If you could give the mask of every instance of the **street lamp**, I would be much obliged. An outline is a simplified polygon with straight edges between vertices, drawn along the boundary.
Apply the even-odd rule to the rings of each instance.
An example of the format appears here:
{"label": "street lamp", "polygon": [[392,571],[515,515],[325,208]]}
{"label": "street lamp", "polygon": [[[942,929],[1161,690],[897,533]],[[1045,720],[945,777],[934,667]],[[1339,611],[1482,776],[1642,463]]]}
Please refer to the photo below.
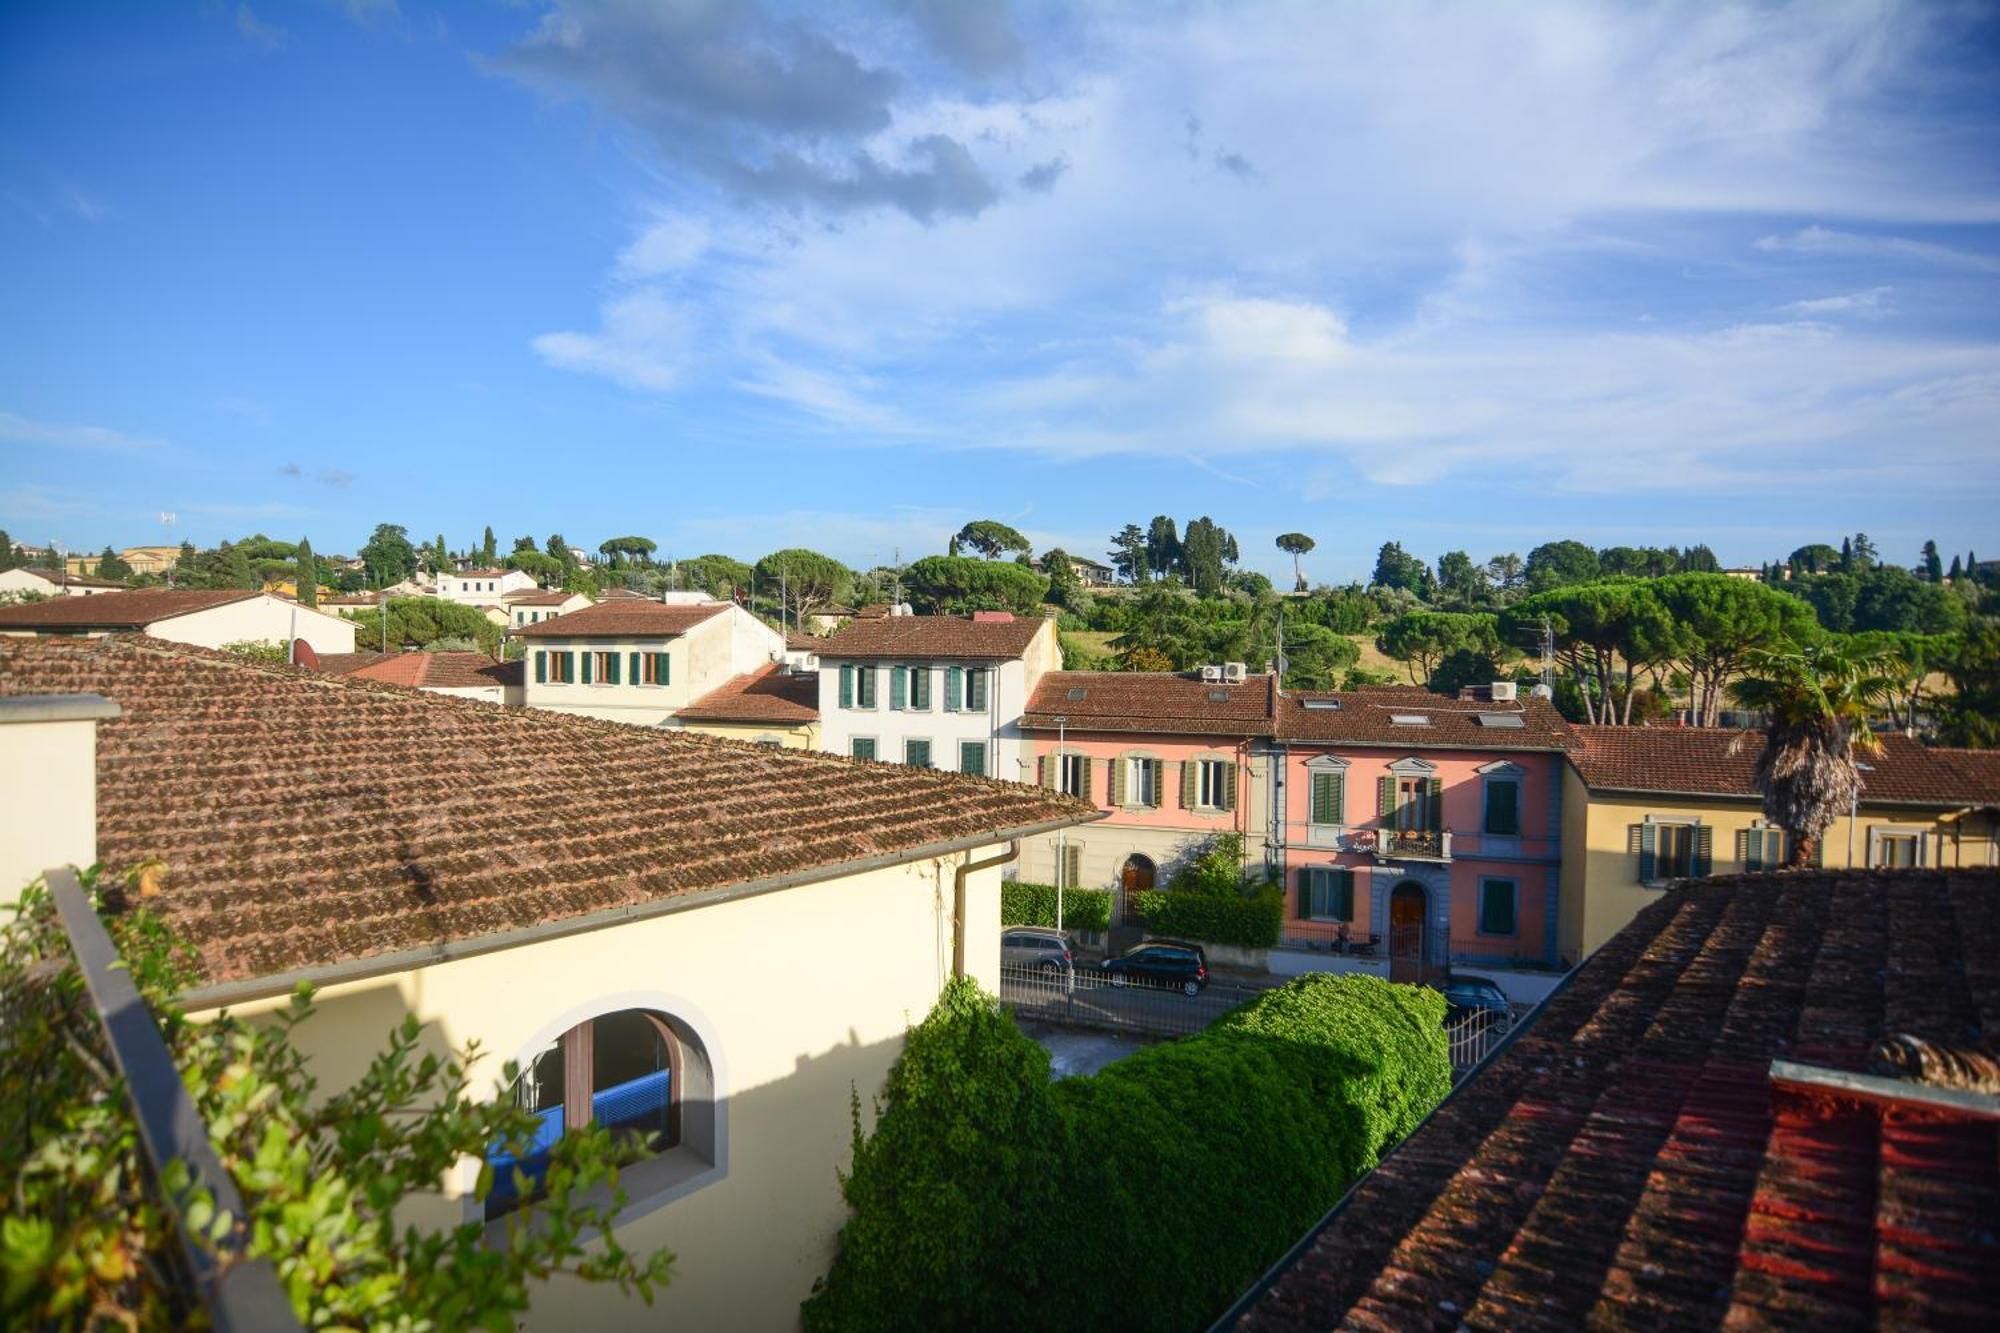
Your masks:
{"label": "street lamp", "polygon": [[[1056,927],[1059,932],[1064,929],[1064,882],[1066,875],[1066,827],[1058,830],[1058,837],[1055,876],[1057,895]],[[1066,715],[1058,715],[1053,719],[1057,722],[1059,733],[1057,787],[1062,790],[1066,781]]]}

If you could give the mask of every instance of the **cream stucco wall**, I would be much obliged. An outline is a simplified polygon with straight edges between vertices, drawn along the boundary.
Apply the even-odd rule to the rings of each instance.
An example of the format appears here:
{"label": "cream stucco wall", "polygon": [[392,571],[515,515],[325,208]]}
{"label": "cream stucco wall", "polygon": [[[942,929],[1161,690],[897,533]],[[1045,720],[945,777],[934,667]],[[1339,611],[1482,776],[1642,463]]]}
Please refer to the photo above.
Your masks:
{"label": "cream stucco wall", "polygon": [[216,649],[235,641],[288,643],[294,631],[318,653],[353,653],[356,627],[353,622],[264,594],[243,600],[162,620],[148,627],[148,632],[163,639]]}
{"label": "cream stucco wall", "polygon": [[[522,639],[526,657],[524,696],[527,706],[644,726],[669,726],[672,713],[730,681],[782,658],[784,638],[739,607],[731,606],[677,637],[566,638],[531,636]],[[544,682],[536,680],[538,652],[615,651],[622,655],[618,685]],[[666,651],[669,658],[669,682],[663,686],[633,684],[630,678],[629,653]]]}
{"label": "cream stucco wall", "polygon": [[817,723],[805,723],[791,726],[775,723],[747,723],[737,724],[708,721],[688,721],[676,719],[674,725],[684,730],[730,739],[759,743],[775,743],[785,748],[815,750],[819,748],[819,727]]}
{"label": "cream stucco wall", "polygon": [[[834,1234],[846,1215],[834,1173],[850,1164],[850,1093],[858,1090],[866,1116],[909,1026],[927,1013],[951,971],[953,870],[965,857],[947,857],[862,873],[330,988],[320,994],[320,1013],[295,1033],[325,1088],[349,1084],[406,1012],[420,1017],[436,1050],[477,1039],[490,1056],[479,1077],[491,1078],[503,1060],[526,1058],[561,1029],[595,1013],[630,1007],[659,1008],[696,1030],[707,1049],[723,1128],[718,1178],[652,1210],[635,1198],[619,1236],[633,1248],[669,1247],[677,1256],[674,1282],[650,1308],[617,1292],[564,1281],[538,1291],[526,1327],[557,1330],[638,1328],[789,1329],[798,1326],[798,1306],[832,1259]],[[999,870],[974,872],[968,897],[968,972],[993,991],[999,976]],[[467,1160],[445,1194],[412,1204],[412,1216],[453,1223],[465,1216],[478,1163]],[[274,999],[237,1008],[262,1012],[283,1004]]]}
{"label": "cream stucco wall", "polygon": [[[1637,857],[1631,850],[1631,829],[1648,819],[1696,820],[1711,829],[1711,873],[1719,875],[1744,871],[1738,834],[1763,820],[1757,800],[1588,792],[1571,768],[1565,778],[1562,937],[1565,957],[1587,957],[1661,894],[1664,886],[1639,883]],[[1974,815],[1963,823],[1940,819],[1957,808],[1862,804],[1856,817],[1840,816],[1823,837],[1821,864],[1832,870],[1868,866],[1875,835],[1892,832],[1927,835],[1924,863],[1930,866],[1988,865],[1995,852],[1991,824]]]}
{"label": "cream stucco wall", "polygon": [[60,700],[0,698],[0,809],[5,831],[0,836],[0,905],[13,904],[22,889],[49,868],[70,865],[85,867],[95,863],[95,728],[98,720],[117,716],[117,707],[95,697],[67,696]]}

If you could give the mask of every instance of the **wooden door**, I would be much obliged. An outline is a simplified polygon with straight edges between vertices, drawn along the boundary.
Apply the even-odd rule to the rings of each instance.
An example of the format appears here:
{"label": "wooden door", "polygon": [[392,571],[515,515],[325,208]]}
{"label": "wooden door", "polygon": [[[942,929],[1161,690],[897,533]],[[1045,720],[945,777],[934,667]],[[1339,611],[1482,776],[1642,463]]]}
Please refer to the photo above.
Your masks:
{"label": "wooden door", "polygon": [[1143,914],[1140,909],[1138,895],[1153,889],[1155,884],[1155,867],[1149,859],[1135,854],[1127,859],[1121,870],[1121,918],[1126,925],[1143,925]]}
{"label": "wooden door", "polygon": [[1390,899],[1389,957],[1390,961],[1389,979],[1393,982],[1416,984],[1426,980],[1425,920],[1428,897],[1422,887],[1407,880],[1393,890]]}

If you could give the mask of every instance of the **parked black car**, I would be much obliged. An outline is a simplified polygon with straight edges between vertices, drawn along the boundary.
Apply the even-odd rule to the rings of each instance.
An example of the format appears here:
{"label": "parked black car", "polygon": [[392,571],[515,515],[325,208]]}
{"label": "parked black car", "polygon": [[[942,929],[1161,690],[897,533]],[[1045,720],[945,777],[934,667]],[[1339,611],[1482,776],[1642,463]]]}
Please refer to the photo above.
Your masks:
{"label": "parked black car", "polygon": [[1438,986],[1448,1002],[1444,1024],[1448,1029],[1468,1023],[1485,1024],[1511,1017],[1513,1008],[1504,994],[1490,978],[1468,974],[1453,974]]}
{"label": "parked black car", "polygon": [[1113,985],[1132,984],[1180,990],[1188,996],[1195,996],[1207,985],[1209,976],[1204,952],[1199,945],[1173,941],[1154,940],[1146,942],[1102,963],[1101,968]]}

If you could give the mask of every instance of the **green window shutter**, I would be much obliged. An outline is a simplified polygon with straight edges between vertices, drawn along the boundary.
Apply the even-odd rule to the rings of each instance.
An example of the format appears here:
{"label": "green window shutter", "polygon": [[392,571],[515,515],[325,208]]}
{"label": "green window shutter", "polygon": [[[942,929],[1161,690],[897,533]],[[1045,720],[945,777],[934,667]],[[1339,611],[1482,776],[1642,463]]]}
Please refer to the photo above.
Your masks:
{"label": "green window shutter", "polygon": [[1378,816],[1385,821],[1393,817],[1396,808],[1397,796],[1396,778],[1392,775],[1378,778]]}
{"label": "green window shutter", "polygon": [[1076,888],[1080,881],[1080,869],[1081,845],[1073,842],[1065,844],[1065,853],[1063,871],[1065,888]]}
{"label": "green window shutter", "polygon": [[665,651],[655,652],[656,664],[656,682],[663,686],[670,683],[670,669],[671,661],[670,654]]}
{"label": "green window shutter", "polygon": [[876,741],[872,738],[857,737],[851,740],[851,752],[854,758],[872,760],[876,757]]}
{"label": "green window shutter", "polygon": [[946,674],[947,684],[946,688],[945,711],[960,711],[962,706],[964,673],[963,668],[954,665],[947,668]]}
{"label": "green window shutter", "polygon": [[988,704],[988,669],[981,667],[968,669],[968,687],[967,710],[976,712],[985,711]]}
{"label": "green window shutter", "polygon": [[927,666],[911,668],[910,681],[910,707],[917,711],[928,711],[931,707],[931,669]]}
{"label": "green window shutter", "polygon": [[839,706],[844,709],[851,709],[854,705],[854,670],[851,664],[842,664],[839,670]]}
{"label": "green window shutter", "polygon": [[1492,935],[1512,935],[1515,931],[1514,886],[1510,881],[1487,879],[1481,881],[1479,927],[1481,933]]}
{"label": "green window shutter", "polygon": [[544,650],[535,654],[536,683],[547,683],[547,665],[548,653]]}
{"label": "green window shutter", "polygon": [[1311,785],[1311,823],[1330,825],[1340,823],[1339,806],[1339,791],[1340,775],[1335,773],[1318,773],[1313,775]]}
{"label": "green window shutter", "polygon": [[858,668],[857,679],[857,692],[861,708],[872,709],[878,706],[878,669],[871,665],[865,665]]}
{"label": "green window shutter", "polygon": [[1080,762],[1078,766],[1080,770],[1081,784],[1081,790],[1077,793],[1079,798],[1087,802],[1093,802],[1094,762],[1087,756],[1079,756]]}
{"label": "green window shutter", "polygon": [[1296,914],[1299,919],[1307,919],[1311,917],[1311,890],[1312,868],[1302,866],[1296,873]]}
{"label": "green window shutter", "polygon": [[1147,762],[1150,771],[1152,795],[1150,808],[1157,809],[1162,807],[1164,800],[1164,761],[1150,758]]}
{"label": "green window shutter", "polygon": [[1351,922],[1354,916],[1353,907],[1354,873],[1351,868],[1341,867],[1334,872],[1336,877],[1335,900],[1336,915],[1340,920]]}
{"label": "green window shutter", "polygon": [[1433,778],[1428,781],[1427,824],[1429,831],[1436,832],[1442,828],[1442,809],[1443,783],[1441,779]]}
{"label": "green window shutter", "polygon": [[1649,883],[1655,879],[1655,862],[1657,846],[1657,827],[1650,823],[1643,823],[1632,827],[1636,831],[1639,850],[1638,879],[1640,883]]}
{"label": "green window shutter", "polygon": [[613,652],[606,655],[605,664],[607,671],[605,683],[612,685],[620,685],[620,654]]}
{"label": "green window shutter", "polygon": [[586,650],[581,653],[582,660],[581,683],[588,684],[593,684],[593,671],[594,667],[593,660],[594,654]]}
{"label": "green window shutter", "polygon": [[1044,754],[1037,759],[1038,785],[1045,788],[1053,788],[1056,784],[1056,769],[1055,756]]}
{"label": "green window shutter", "polygon": [[903,712],[908,706],[908,670],[902,666],[894,666],[891,671],[891,692],[890,709]]}
{"label": "green window shutter", "polygon": [[1111,804],[1116,807],[1126,805],[1128,789],[1127,772],[1129,764],[1127,759],[1121,756],[1110,760],[1110,776]]}
{"label": "green window shutter", "polygon": [[1198,790],[1198,761],[1186,760],[1181,763],[1181,803],[1183,808],[1191,810],[1197,808]]}
{"label": "green window shutter", "polygon": [[912,739],[905,742],[905,763],[909,766],[928,768],[932,767],[931,746],[930,741]]}
{"label": "green window shutter", "polygon": [[1233,812],[1237,807],[1238,766],[1233,760],[1225,763],[1223,770],[1224,776],[1223,809]]}
{"label": "green window shutter", "polygon": [[986,748],[984,742],[961,742],[959,749],[959,772],[966,774],[984,776],[986,772]]}
{"label": "green window shutter", "polygon": [[1711,875],[1712,861],[1713,828],[1705,823],[1698,826],[1695,833],[1695,843],[1692,870],[1692,876],[1698,878]]}
{"label": "green window shutter", "polygon": [[641,668],[641,653],[633,650],[629,655],[628,665],[629,677],[628,683],[635,685],[641,684],[644,679]]}
{"label": "green window shutter", "polygon": [[1486,833],[1502,836],[1514,836],[1519,834],[1519,783],[1510,780],[1489,782],[1486,789]]}
{"label": "green window shutter", "polygon": [[1761,842],[1759,831],[1754,828],[1738,831],[1739,860],[1746,871],[1760,870],[1759,857]]}

